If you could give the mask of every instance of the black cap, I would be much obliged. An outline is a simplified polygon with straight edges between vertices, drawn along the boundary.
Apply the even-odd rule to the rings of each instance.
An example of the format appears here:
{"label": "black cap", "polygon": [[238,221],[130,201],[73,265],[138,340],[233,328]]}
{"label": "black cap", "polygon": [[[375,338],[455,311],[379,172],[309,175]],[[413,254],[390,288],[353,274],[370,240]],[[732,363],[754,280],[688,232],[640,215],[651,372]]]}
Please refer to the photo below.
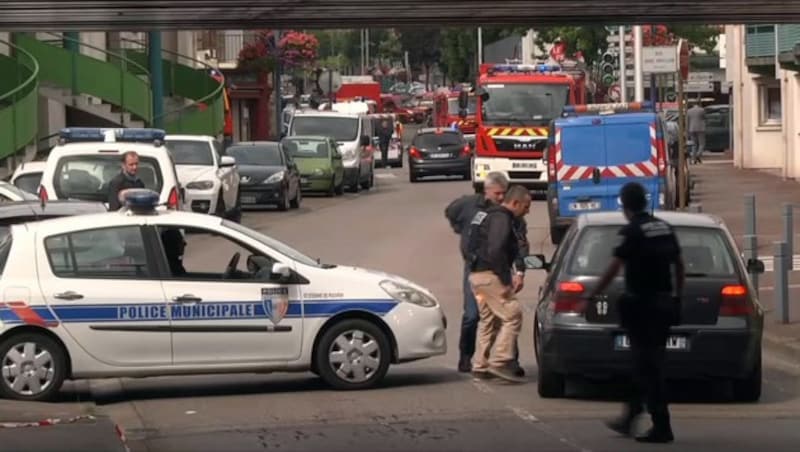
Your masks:
{"label": "black cap", "polygon": [[647,205],[646,189],[640,184],[636,182],[629,182],[622,187],[620,191],[620,197],[623,208],[635,213],[641,212],[645,210]]}

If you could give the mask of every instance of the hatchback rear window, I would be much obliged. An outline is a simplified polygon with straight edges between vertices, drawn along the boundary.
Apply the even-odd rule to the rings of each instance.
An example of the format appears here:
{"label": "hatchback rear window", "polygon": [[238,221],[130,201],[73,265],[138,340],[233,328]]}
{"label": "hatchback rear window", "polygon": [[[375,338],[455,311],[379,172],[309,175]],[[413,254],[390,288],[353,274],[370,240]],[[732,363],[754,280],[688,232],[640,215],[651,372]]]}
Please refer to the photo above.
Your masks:
{"label": "hatchback rear window", "polygon": [[464,144],[464,139],[459,134],[447,132],[440,133],[442,134],[430,133],[417,135],[414,139],[414,145],[421,148],[434,148],[438,146],[450,146]]}
{"label": "hatchback rear window", "polygon": [[[86,155],[66,157],[59,160],[53,178],[53,183],[57,197],[61,199],[74,199],[103,202],[107,200],[109,182],[121,172],[120,156],[116,155]],[[160,193],[163,183],[160,166],[157,160],[153,158],[140,156],[139,165],[137,174],[147,188]]]}
{"label": "hatchback rear window", "polygon": [[[734,255],[726,237],[721,230],[710,228],[686,227],[675,227],[682,253],[687,275],[692,276],[732,277],[736,275],[736,268],[734,264]],[[619,243],[619,226],[588,226],[580,235],[573,247],[567,272],[572,275],[599,276],[604,272],[610,261],[615,244]]]}

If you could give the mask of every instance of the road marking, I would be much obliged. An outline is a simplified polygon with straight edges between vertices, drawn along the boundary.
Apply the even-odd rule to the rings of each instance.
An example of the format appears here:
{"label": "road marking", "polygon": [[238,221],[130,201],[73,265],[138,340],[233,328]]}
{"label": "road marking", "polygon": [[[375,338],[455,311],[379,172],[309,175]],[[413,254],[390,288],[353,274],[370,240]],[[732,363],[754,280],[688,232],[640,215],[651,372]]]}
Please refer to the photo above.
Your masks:
{"label": "road marking", "polygon": [[526,410],[521,408],[511,406],[507,406],[514,414],[521,419],[526,422],[530,422],[532,423],[539,422],[539,419],[532,414]]}
{"label": "road marking", "polygon": [[494,390],[490,387],[480,380],[476,378],[473,378],[472,383],[476,388],[478,391],[486,394],[490,394],[494,393]]}
{"label": "road marking", "polygon": [[[760,287],[758,288],[759,292],[764,291],[774,291],[776,287],[772,286],[763,286],[765,287]],[[789,284],[788,288],[791,289],[795,289],[800,288],[800,284]]]}

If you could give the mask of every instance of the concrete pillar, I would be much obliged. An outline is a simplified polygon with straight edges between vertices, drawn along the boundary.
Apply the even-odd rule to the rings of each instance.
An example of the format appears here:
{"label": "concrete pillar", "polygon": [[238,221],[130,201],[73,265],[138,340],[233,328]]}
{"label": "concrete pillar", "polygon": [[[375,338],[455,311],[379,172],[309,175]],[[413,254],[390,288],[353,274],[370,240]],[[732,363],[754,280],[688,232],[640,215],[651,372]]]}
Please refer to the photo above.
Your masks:
{"label": "concrete pillar", "polygon": [[162,55],[162,47],[161,32],[157,31],[150,31],[147,37],[149,69],[151,76],[151,84],[153,112],[153,127],[160,128],[164,128],[164,120],[163,116],[164,110],[164,96]]}
{"label": "concrete pillar", "polygon": [[[0,32],[0,41],[10,42],[11,40],[11,33],[7,32]],[[3,44],[1,45],[0,46],[0,54],[8,56],[11,54],[10,49],[7,45]]]}

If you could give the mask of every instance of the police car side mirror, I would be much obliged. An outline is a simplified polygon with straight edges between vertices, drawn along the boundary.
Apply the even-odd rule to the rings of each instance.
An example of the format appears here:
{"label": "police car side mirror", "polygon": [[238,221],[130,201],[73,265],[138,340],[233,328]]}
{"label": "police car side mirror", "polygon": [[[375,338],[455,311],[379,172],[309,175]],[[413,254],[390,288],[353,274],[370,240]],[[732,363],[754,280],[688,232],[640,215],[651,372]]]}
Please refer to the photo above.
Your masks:
{"label": "police car side mirror", "polygon": [[748,273],[753,274],[761,274],[765,272],[765,265],[763,261],[756,259],[752,258],[747,260],[747,269]]}
{"label": "police car side mirror", "polygon": [[536,270],[549,270],[550,264],[546,262],[544,255],[539,254],[537,255],[531,255],[524,258],[524,262],[527,269]]}
{"label": "police car side mirror", "polygon": [[282,279],[290,278],[291,274],[291,269],[289,265],[281,263],[274,263],[272,267],[272,275],[276,275]]}

